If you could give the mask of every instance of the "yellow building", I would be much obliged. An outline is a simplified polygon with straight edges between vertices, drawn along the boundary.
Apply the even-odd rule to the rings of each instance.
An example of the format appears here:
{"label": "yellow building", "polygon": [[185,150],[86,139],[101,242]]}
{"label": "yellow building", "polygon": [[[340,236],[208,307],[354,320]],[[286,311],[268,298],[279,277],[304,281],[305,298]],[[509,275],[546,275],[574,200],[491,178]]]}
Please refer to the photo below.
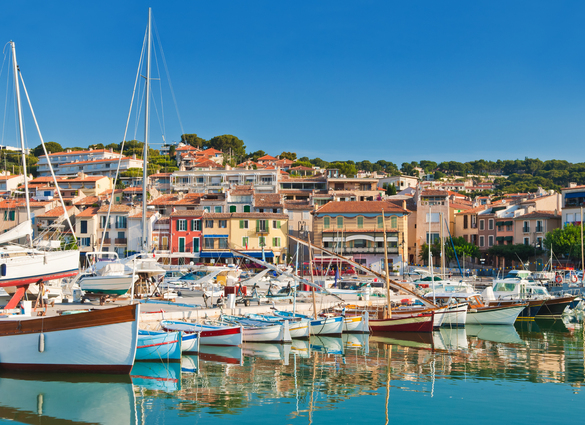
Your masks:
{"label": "yellow building", "polygon": [[251,213],[204,213],[203,218],[203,242],[200,257],[204,259],[212,259],[224,263],[233,263],[233,255],[229,248],[245,251],[248,255],[258,258],[264,257],[266,261],[278,264],[284,262],[287,251],[288,241],[288,215],[275,213]]}

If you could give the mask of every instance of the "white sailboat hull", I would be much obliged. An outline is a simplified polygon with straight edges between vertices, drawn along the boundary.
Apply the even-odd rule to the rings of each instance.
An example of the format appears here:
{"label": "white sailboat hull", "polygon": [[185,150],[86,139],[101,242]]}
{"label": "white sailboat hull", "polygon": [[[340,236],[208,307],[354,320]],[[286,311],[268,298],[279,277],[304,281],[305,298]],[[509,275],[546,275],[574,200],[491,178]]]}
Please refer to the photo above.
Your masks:
{"label": "white sailboat hull", "polygon": [[11,370],[65,372],[129,373],[134,363],[138,330],[139,304],[136,305],[100,310],[72,315],[43,318],[0,320],[0,369]]}
{"label": "white sailboat hull", "polygon": [[343,326],[344,324],[343,317],[339,316],[334,317],[329,317],[311,320],[310,325],[310,335],[341,335],[343,331]]}
{"label": "white sailboat hull", "polygon": [[520,313],[524,310],[525,306],[520,306],[498,307],[493,308],[491,307],[487,309],[470,309],[467,313],[466,323],[469,324],[492,325],[513,325]]}
{"label": "white sailboat hull", "polygon": [[448,307],[447,311],[443,313],[443,318],[442,327],[464,327],[466,322],[468,308],[468,304],[457,304]]}
{"label": "white sailboat hull", "polygon": [[40,280],[44,281],[63,278],[73,276],[78,273],[79,265],[79,251],[75,250],[65,251],[46,251],[28,250],[24,247],[21,251],[25,255],[15,255],[15,250],[0,249],[0,254],[6,254],[0,260],[0,268],[2,276],[0,276],[0,287],[20,286],[36,283]]}
{"label": "white sailboat hull", "polygon": [[291,342],[292,340],[289,328],[289,322],[285,321],[284,323],[258,327],[244,327],[243,332],[243,342]]}
{"label": "white sailboat hull", "polygon": [[86,292],[112,294],[122,295],[127,292],[130,288],[133,282],[138,279],[137,275],[133,277],[132,275],[120,275],[118,276],[90,276],[82,277],[78,282],[81,289]]}
{"label": "white sailboat hull", "polygon": [[290,327],[289,331],[290,331],[291,338],[308,338],[310,335],[310,325],[309,320],[303,320],[298,321],[290,322]]}
{"label": "white sailboat hull", "polygon": [[367,313],[361,316],[348,316],[344,317],[343,326],[343,332],[356,333],[369,333],[369,316]]}

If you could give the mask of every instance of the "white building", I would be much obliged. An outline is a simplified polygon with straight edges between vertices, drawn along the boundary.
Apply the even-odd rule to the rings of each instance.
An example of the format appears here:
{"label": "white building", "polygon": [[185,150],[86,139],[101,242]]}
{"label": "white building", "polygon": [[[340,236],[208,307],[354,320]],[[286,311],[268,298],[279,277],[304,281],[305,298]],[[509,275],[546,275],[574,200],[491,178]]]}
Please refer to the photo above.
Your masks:
{"label": "white building", "polygon": [[177,171],[172,174],[171,179],[171,185],[174,191],[185,191],[195,193],[222,193],[231,188],[242,185],[250,185],[256,193],[278,193],[278,183],[280,171],[277,169],[263,169],[259,170],[235,169],[228,170],[224,169],[217,169],[215,170],[203,170]]}
{"label": "white building", "polygon": [[[53,153],[49,154],[50,161],[56,175],[74,175],[80,172],[89,175],[102,175],[110,177],[114,177],[118,166],[118,161],[122,155],[112,150],[102,149],[96,150],[91,149],[83,151],[74,151],[68,150],[64,152]],[[123,157],[120,166],[120,172],[133,168],[138,168],[142,169],[143,160],[138,160],[134,157]],[[39,158],[37,169],[39,176],[49,176],[50,172],[47,157],[44,155]]]}

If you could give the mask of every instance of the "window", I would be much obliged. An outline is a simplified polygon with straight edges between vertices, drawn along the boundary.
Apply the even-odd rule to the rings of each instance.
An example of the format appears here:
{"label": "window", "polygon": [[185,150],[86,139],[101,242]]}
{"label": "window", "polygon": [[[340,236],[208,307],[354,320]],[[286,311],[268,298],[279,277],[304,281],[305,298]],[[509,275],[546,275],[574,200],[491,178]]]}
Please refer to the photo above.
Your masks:
{"label": "window", "polygon": [[244,205],[243,210],[245,212],[250,212],[251,210],[251,206],[249,205]]}
{"label": "window", "polygon": [[85,246],[89,247],[90,245],[90,238],[88,237],[86,238],[80,238],[81,244],[81,246]]}
{"label": "window", "polygon": [[379,216],[377,219],[377,227],[379,228],[383,228],[383,217]]}
{"label": "window", "polygon": [[463,228],[466,229],[468,228],[468,217],[469,216],[465,215],[463,217]]}
{"label": "window", "polygon": [[223,238],[218,238],[219,244],[219,249],[227,249],[228,247],[228,238],[226,237],[221,237]]}
{"label": "window", "polygon": [[493,235],[489,235],[488,238],[488,245],[489,247],[493,246],[494,240],[494,239]]}
{"label": "window", "polygon": [[82,220],[81,222],[80,220],[80,233],[83,234],[87,234],[87,222],[86,220]]}
{"label": "window", "polygon": [[391,228],[395,229],[396,227],[397,229],[397,218],[396,216],[392,216],[390,220],[391,226]]}
{"label": "window", "polygon": [[[100,227],[102,228],[106,228],[106,216],[100,216]],[[112,226],[109,223],[108,224],[107,228],[109,228]]]}
{"label": "window", "polygon": [[191,230],[194,231],[201,231],[201,220],[197,219],[195,219],[191,221]]}
{"label": "window", "polygon": [[217,213],[221,213],[222,211],[222,207],[220,206],[215,206],[214,208],[214,212]]}
{"label": "window", "polygon": [[239,223],[239,228],[242,229],[247,229],[249,228],[249,224],[248,220],[240,220]]}
{"label": "window", "polygon": [[244,249],[248,249],[249,239],[248,237],[243,237],[242,240],[242,246],[246,248]]}
{"label": "window", "polygon": [[204,212],[208,213],[210,212],[210,208],[209,206],[205,206],[204,208]]}
{"label": "window", "polygon": [[523,241],[524,241],[524,245],[530,245],[530,239],[527,237],[525,237]]}
{"label": "window", "polygon": [[266,241],[264,236],[260,236],[259,239],[259,246],[262,247],[266,246]]}
{"label": "window", "polygon": [[268,232],[268,221],[266,220],[257,220],[257,232]]}
{"label": "window", "polygon": [[530,226],[528,221],[524,221],[523,224],[523,232],[525,233],[529,233],[530,231]]}
{"label": "window", "polygon": [[[179,231],[187,231],[187,220],[185,219],[179,219],[178,221],[177,219],[176,230]],[[183,252],[182,250],[181,252]]]}
{"label": "window", "polygon": [[429,234],[430,236],[430,244],[433,244],[440,239],[440,234],[438,233],[428,233],[427,231],[426,238],[426,243],[429,244]]}
{"label": "window", "polygon": [[205,220],[205,227],[208,228],[213,228],[213,220]]}
{"label": "window", "polygon": [[125,232],[118,232],[117,234],[117,238],[120,239],[125,239]]}
{"label": "window", "polygon": [[236,211],[236,207],[235,205],[231,205],[229,208],[229,212],[231,213],[235,213]]}
{"label": "window", "polygon": [[279,229],[281,228],[281,224],[279,220],[273,220],[272,225],[274,230],[275,229]]}
{"label": "window", "polygon": [[[485,225],[484,221],[486,221],[482,219],[480,220],[479,221],[479,230],[483,230],[485,229]],[[482,244],[481,246],[483,246]]]}
{"label": "window", "polygon": [[357,227],[358,229],[362,229],[363,227],[364,218],[362,217],[357,217]]}
{"label": "window", "polygon": [[218,223],[218,227],[221,228],[227,228],[227,220],[219,220]]}
{"label": "window", "polygon": [[543,222],[539,220],[536,223],[536,232],[543,232]]}
{"label": "window", "polygon": [[479,236],[479,245],[480,247],[484,247],[485,243],[484,245],[484,236],[482,235],[483,236]]}
{"label": "window", "polygon": [[127,227],[127,217],[123,216],[116,216],[115,219],[115,227],[118,229]]}
{"label": "window", "polygon": [[430,223],[439,223],[440,221],[440,213],[427,213],[426,216],[426,223],[432,222]]}
{"label": "window", "polygon": [[204,238],[205,246],[206,249],[214,249],[214,238]]}
{"label": "window", "polygon": [[326,216],[323,219],[323,228],[325,229],[329,229],[330,227],[330,217]]}
{"label": "window", "polygon": [[273,246],[276,247],[280,247],[280,237],[274,237],[273,240]]}
{"label": "window", "polygon": [[344,221],[342,216],[338,216],[337,219],[337,228],[343,228]]}
{"label": "window", "polygon": [[183,237],[178,238],[179,244],[178,248],[179,252],[185,252],[185,238]]}
{"label": "window", "polygon": [[493,219],[489,219],[488,222],[488,230],[493,230],[494,228],[494,221]]}

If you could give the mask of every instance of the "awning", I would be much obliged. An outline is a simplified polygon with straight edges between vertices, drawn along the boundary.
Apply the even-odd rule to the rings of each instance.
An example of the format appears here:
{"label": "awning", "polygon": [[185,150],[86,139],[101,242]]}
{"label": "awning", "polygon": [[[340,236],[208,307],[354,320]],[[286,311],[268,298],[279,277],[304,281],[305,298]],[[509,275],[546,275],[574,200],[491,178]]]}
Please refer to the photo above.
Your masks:
{"label": "awning", "polygon": [[578,198],[585,197],[585,192],[573,192],[575,193],[571,193],[565,194],[565,199],[572,198]]}
{"label": "awning", "polygon": [[504,237],[505,242],[506,241],[511,241],[509,242],[513,241],[513,236],[508,236]]}
{"label": "awning", "polygon": [[[236,254],[235,256],[232,252],[220,251],[201,251],[200,254],[200,258],[229,258],[240,257]],[[252,257],[262,259],[262,252],[252,252],[242,251],[247,255]],[[264,254],[265,258],[274,258],[274,253],[271,251],[265,251]]]}
{"label": "awning", "polygon": [[203,235],[205,239],[206,238],[227,238],[230,236],[228,235],[222,235],[217,234],[213,235]]}
{"label": "awning", "polygon": [[495,238],[497,239],[495,240],[500,241],[504,241],[504,237],[499,236]]}

